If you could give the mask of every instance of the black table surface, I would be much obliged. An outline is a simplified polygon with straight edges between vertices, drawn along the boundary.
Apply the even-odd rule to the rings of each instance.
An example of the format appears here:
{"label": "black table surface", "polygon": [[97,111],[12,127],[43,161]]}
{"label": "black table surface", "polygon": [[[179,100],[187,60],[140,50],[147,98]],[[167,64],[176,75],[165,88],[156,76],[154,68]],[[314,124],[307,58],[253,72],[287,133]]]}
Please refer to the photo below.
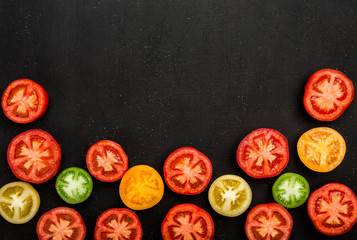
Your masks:
{"label": "black table surface", "polygon": [[[357,102],[353,102],[340,118],[332,122],[320,122],[307,115],[302,103],[303,89],[309,75],[322,68],[341,69],[357,86],[357,2],[330,0],[279,0],[265,1],[243,0],[132,0],[76,0],[44,1],[14,0],[0,2],[0,91],[4,90],[9,83],[19,78],[29,78],[41,84],[48,92],[50,99],[49,109],[43,117],[30,124],[22,125],[10,121],[0,113],[0,186],[18,180],[12,173],[6,159],[6,150],[11,139],[20,133],[37,127],[51,133],[61,146],[63,153],[60,171],[71,166],[86,168],[85,155],[90,145],[101,139],[110,139],[122,145],[129,158],[129,167],[141,164],[152,165],[163,177],[163,165],[167,156],[175,149],[184,146],[192,146],[207,155],[213,164],[212,180],[224,174],[235,174],[245,178],[252,188],[253,196],[250,208],[260,203],[274,202],[270,189],[277,177],[265,179],[254,179],[245,174],[236,163],[235,155],[238,144],[250,132],[260,127],[276,128],[288,138],[291,159],[283,172],[294,172],[306,176],[312,191],[329,182],[343,183],[357,193]],[[96,219],[106,209],[125,206],[118,195],[119,182],[105,183],[94,179],[93,193],[87,201],[76,205],[65,204],[55,192],[55,177],[46,183],[34,185],[41,197],[41,205],[38,214],[29,222],[22,225],[13,225],[0,218],[0,239],[36,239],[35,227],[40,215],[57,206],[72,206],[83,216],[87,229],[87,239],[92,239]],[[145,239],[161,239],[160,226],[168,210],[179,203],[193,203],[208,211],[215,222],[215,239],[246,239],[244,228],[247,212],[238,217],[230,218],[219,215],[209,206],[207,189],[197,196],[185,196],[174,193],[165,185],[165,194],[160,203],[151,209],[136,212],[142,222]],[[347,145],[347,153],[341,165],[328,174],[310,171],[299,159],[296,149],[297,140],[306,130],[322,126],[333,127],[344,137]],[[305,204],[298,208],[289,210],[294,221],[291,239],[357,239],[357,226],[343,236],[329,237],[317,232],[309,218]]]}

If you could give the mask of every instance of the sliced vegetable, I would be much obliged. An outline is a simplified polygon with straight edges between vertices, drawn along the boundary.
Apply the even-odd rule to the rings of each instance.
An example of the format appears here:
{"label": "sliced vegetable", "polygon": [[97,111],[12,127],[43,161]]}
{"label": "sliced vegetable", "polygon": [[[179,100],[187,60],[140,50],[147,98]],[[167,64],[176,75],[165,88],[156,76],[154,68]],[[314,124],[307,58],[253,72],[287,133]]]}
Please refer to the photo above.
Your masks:
{"label": "sliced vegetable", "polygon": [[250,188],[247,182],[242,178],[238,176],[234,175],[223,175],[215,180],[212,184],[209,189],[208,196],[211,207],[218,213],[224,216],[231,217],[235,217],[240,215],[247,210],[251,202],[252,198],[252,193]]}
{"label": "sliced vegetable", "polygon": [[58,175],[55,186],[58,194],[64,201],[70,204],[77,204],[82,202],[88,199],[91,194],[93,186],[92,179],[88,172],[83,169],[75,167],[71,167],[64,170]]}

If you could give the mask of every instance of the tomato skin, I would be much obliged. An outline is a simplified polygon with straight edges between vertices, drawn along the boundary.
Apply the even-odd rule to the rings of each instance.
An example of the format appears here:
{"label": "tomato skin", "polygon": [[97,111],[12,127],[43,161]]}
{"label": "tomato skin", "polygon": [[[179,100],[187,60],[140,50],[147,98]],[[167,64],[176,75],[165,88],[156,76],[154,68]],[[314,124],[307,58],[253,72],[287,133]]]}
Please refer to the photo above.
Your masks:
{"label": "tomato skin", "polygon": [[[313,223],[317,230],[326,235],[341,235],[349,231],[354,225],[357,221],[357,198],[353,192],[350,188],[342,184],[338,183],[328,183],[313,192],[310,196],[308,200],[307,206],[308,214]],[[334,227],[327,227],[324,223],[328,217],[331,219],[331,215],[329,211],[323,209],[323,205],[337,205],[333,201],[333,197],[339,195],[337,194],[341,193],[341,199],[338,199],[339,206],[349,204],[348,209],[349,213],[339,214],[340,211],[336,211],[335,209],[332,209],[335,214],[334,217],[337,217],[343,221],[343,225]],[[317,212],[321,210],[320,217]],[[322,204],[323,200],[326,204]],[[321,205],[316,205],[320,203]],[[325,218],[323,217],[329,215]]]}
{"label": "tomato skin", "polygon": [[[92,176],[101,181],[106,182],[113,182],[118,180],[122,178],[128,168],[128,158],[124,151],[120,145],[112,141],[108,140],[102,140],[97,142],[90,147],[87,153],[86,158],[86,162],[88,169]],[[113,154],[118,158],[119,156],[121,164],[116,164],[112,163],[110,166],[117,172],[115,173],[107,174],[107,175],[103,173],[104,169],[103,167],[97,167],[94,159],[96,154],[100,154],[104,155],[107,148],[109,148],[117,153]],[[117,158],[116,161],[120,161]],[[108,156],[102,157],[105,158]]]}
{"label": "tomato skin", "polygon": [[[205,227],[205,235],[203,236],[201,235],[199,239],[212,240],[214,236],[215,229],[214,228],[214,223],[211,217],[208,212],[201,208],[193,204],[189,203],[180,204],[175,206],[171,208],[165,217],[161,226],[161,230],[162,236],[164,240],[173,240],[179,238],[172,236],[174,234],[172,229],[173,229],[172,225],[178,226],[180,222],[176,218],[182,217],[186,214],[190,214],[190,223],[192,223],[189,227],[185,228],[187,234],[187,229],[192,229],[191,226],[197,222],[198,222],[198,219],[202,219],[204,222],[204,224],[200,225]],[[192,231],[189,231],[191,238],[193,234],[198,235],[196,232],[192,233]],[[180,238],[181,240],[185,238]]]}
{"label": "tomato skin", "polygon": [[[196,149],[191,147],[184,147],[177,149],[168,156],[164,164],[164,179],[169,188],[173,191],[179,194],[189,195],[193,195],[198,194],[205,190],[209,183],[212,176],[213,168],[210,160],[204,154],[200,152]],[[187,164],[188,166],[185,167],[184,170],[190,169],[191,170],[197,166],[201,172],[197,174],[201,183],[200,185],[194,188],[189,184],[189,180],[186,180],[184,186],[180,186],[171,179],[178,175],[185,176],[185,172],[177,168],[173,169],[173,163],[186,155],[192,157]],[[191,165],[196,164],[193,166]],[[192,171],[189,172],[192,173]]]}
{"label": "tomato skin", "polygon": [[[128,225],[128,228],[133,229],[137,232],[134,238],[130,238],[130,240],[141,240],[143,236],[143,232],[141,224],[139,219],[135,212],[125,208],[113,208],[107,210],[100,215],[97,219],[95,227],[94,235],[94,239],[97,240],[101,240],[103,239],[101,235],[103,231],[108,232],[109,232],[107,227],[103,226],[106,219],[107,220],[109,217],[114,216],[118,217],[119,222],[120,222],[119,217],[119,215],[124,215],[124,214],[130,218],[129,221],[133,221]],[[117,232],[115,231],[111,231],[115,234]],[[127,229],[123,229],[122,231],[126,230]]]}
{"label": "tomato skin", "polygon": [[[59,169],[61,161],[62,153],[61,147],[55,139],[48,133],[40,129],[33,129],[22,133],[13,138],[8,147],[7,153],[7,157],[8,163],[12,171],[16,177],[24,181],[33,183],[38,184],[45,182],[55,176]],[[16,152],[18,148],[18,144],[22,142],[30,141],[32,136],[38,136],[45,139],[47,142],[48,148],[51,148],[53,153],[53,160],[51,161],[55,166],[51,165],[52,169],[50,169],[48,173],[43,177],[38,177],[31,175],[27,175],[22,172],[17,165],[15,165],[16,159],[15,161]]]}
{"label": "tomato skin", "polygon": [[[267,128],[261,128],[253,131],[246,136],[240,143],[237,149],[236,156],[237,162],[240,167],[250,176],[258,179],[265,178],[273,177],[277,175],[282,172],[287,165],[289,160],[289,153],[288,142],[284,135],[276,130]],[[253,167],[249,166],[250,162],[245,160],[245,155],[247,152],[247,147],[252,149],[257,147],[252,146],[252,143],[255,144],[255,139],[261,136],[265,137],[263,138],[270,137],[265,141],[270,141],[270,139],[274,139],[282,149],[279,149],[279,156],[281,156],[277,165],[275,165],[273,169],[269,168],[269,164],[267,160],[263,156],[264,160],[262,161],[263,165],[264,163],[262,172],[253,169]],[[267,144],[263,144],[264,152],[267,146],[268,148]],[[250,164],[255,166],[258,160]],[[260,148],[256,152],[261,153]],[[275,149],[271,150],[275,152]]]}
{"label": "tomato skin", "polygon": [[[303,99],[303,103],[305,108],[309,115],[316,119],[320,121],[332,121],[340,117],[353,100],[354,96],[354,89],[353,82],[343,73],[339,71],[331,69],[321,69],[310,76],[305,86],[305,91]],[[337,109],[333,112],[329,113],[320,113],[314,109],[311,99],[313,96],[313,89],[316,83],[324,76],[335,77],[342,81],[344,84],[343,90],[345,90],[347,95],[341,102],[339,105],[336,105]]]}
{"label": "tomato skin", "polygon": [[[52,239],[53,235],[49,230],[50,229],[46,229],[46,223],[50,221],[51,222],[58,227],[58,220],[57,216],[60,215],[64,216],[66,215],[72,218],[73,219],[73,223],[69,225],[72,229],[76,226],[77,231],[74,232],[78,234],[77,235],[76,238],[72,238],[70,239],[77,240],[84,240],[86,235],[86,227],[82,218],[80,214],[75,210],[71,208],[65,207],[57,207],[43,214],[39,219],[37,223],[36,230],[39,240],[41,240]],[[69,239],[67,238],[62,238],[62,237],[59,239]],[[69,228],[65,228],[66,231]]]}
{"label": "tomato skin", "polygon": [[[48,95],[46,91],[42,86],[35,82],[29,79],[18,79],[9,84],[7,88],[4,91],[2,97],[1,103],[4,114],[11,120],[17,123],[24,124],[32,122],[44,115],[48,107],[49,100]],[[36,93],[37,98],[38,102],[38,106],[36,112],[31,111],[31,116],[25,117],[20,117],[15,115],[8,105],[7,102],[12,90],[20,86],[24,86],[24,85],[29,87],[33,89]]]}

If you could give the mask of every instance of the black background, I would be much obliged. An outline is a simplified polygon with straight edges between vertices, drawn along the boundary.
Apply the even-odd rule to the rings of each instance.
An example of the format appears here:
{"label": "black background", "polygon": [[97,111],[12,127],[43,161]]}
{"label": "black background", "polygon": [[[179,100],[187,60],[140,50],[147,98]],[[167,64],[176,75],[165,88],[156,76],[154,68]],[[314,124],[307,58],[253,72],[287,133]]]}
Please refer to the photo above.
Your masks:
{"label": "black background", "polygon": [[[251,131],[262,127],[275,128],[288,138],[291,158],[284,172],[295,172],[306,176],[313,191],[328,182],[344,183],[357,193],[357,129],[356,125],[357,105],[355,100],[340,118],[331,123],[314,120],[305,111],[302,103],[303,89],[309,75],[322,68],[340,69],[356,83],[357,76],[357,1],[317,0],[302,1],[292,0],[257,1],[249,0],[97,0],[57,0],[49,1],[9,0],[0,2],[0,91],[4,90],[9,83],[19,78],[29,78],[41,84],[48,92],[50,99],[49,109],[43,117],[33,123],[22,125],[12,122],[0,113],[0,186],[16,180],[7,163],[6,156],[7,146],[12,138],[28,129],[39,128],[51,133],[62,147],[63,155],[60,171],[71,166],[86,168],[85,155],[90,145],[101,139],[110,139],[122,145],[129,158],[129,167],[139,164],[151,165],[163,176],[162,167],[167,156],[178,147],[187,146],[195,147],[209,157],[214,167],[212,180],[224,174],[236,174],[247,180],[253,191],[252,207],[259,203],[273,202],[271,187],[277,177],[258,180],[247,176],[236,163],[235,154],[239,142]],[[96,218],[106,209],[123,206],[118,193],[119,182],[105,183],[94,180],[94,192],[86,202],[71,206],[62,201],[55,191],[55,178],[35,186],[41,197],[41,205],[38,214],[29,222],[23,225],[13,225],[0,218],[0,239],[36,239],[35,225],[44,212],[59,206],[70,206],[80,212],[87,226],[87,239],[92,239]],[[244,225],[247,212],[236,218],[223,217],[214,212],[208,203],[207,190],[196,196],[180,196],[166,187],[162,202],[148,210],[136,211],[143,225],[144,239],[161,239],[160,226],[168,210],[177,204],[191,202],[209,211],[215,223],[215,239],[245,239]],[[335,128],[346,140],[347,152],[343,163],[330,173],[319,173],[311,171],[302,164],[297,155],[296,142],[303,132],[320,125]],[[289,211],[295,221],[291,239],[357,239],[357,226],[341,237],[329,237],[317,232],[309,218],[305,205]]]}

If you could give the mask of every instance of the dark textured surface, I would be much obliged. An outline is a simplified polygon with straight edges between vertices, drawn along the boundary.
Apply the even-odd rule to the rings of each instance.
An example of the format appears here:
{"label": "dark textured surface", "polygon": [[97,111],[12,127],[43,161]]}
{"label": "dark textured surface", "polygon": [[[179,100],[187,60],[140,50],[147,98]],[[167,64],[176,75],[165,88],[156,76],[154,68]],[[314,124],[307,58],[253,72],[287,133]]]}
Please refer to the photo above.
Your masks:
{"label": "dark textured surface", "polygon": [[[275,178],[258,180],[247,176],[238,166],[235,159],[235,151],[241,139],[254,129],[264,127],[277,129],[288,138],[290,150],[290,161],[284,172],[295,172],[304,175],[314,190],[328,182],[339,182],[347,185],[357,194],[357,130],[356,125],[357,105],[355,100],[341,117],[332,123],[320,122],[311,118],[305,111],[302,104],[303,88],[309,75],[321,68],[340,69],[356,83],[357,75],[357,2],[325,0],[291,1],[216,0],[164,1],[159,0],[143,1],[106,0],[50,1],[9,0],[0,2],[0,91],[4,90],[11,81],[21,78],[29,78],[41,84],[50,95],[50,105],[46,114],[34,123],[21,125],[12,122],[0,113],[0,186],[16,180],[6,161],[6,149],[11,139],[23,131],[34,128],[40,128],[52,134],[62,147],[63,155],[60,171],[71,166],[85,167],[85,154],[90,145],[101,139],[110,139],[122,145],[129,158],[129,166],[148,164],[163,174],[162,168],[166,157],[175,149],[182,146],[193,146],[211,158],[214,169],[212,180],[224,174],[236,174],[246,179],[253,190],[253,200],[250,208],[256,204],[274,201],[270,190]],[[207,197],[208,189],[196,196],[179,196],[166,187],[164,197],[158,205],[148,210],[136,212],[143,223],[144,239],[161,239],[160,226],[167,211],[176,204],[188,202],[194,203],[208,211],[214,219],[216,230],[215,239],[245,239],[244,226],[246,213],[236,218],[229,218],[218,215],[211,209]],[[347,144],[347,154],[341,165],[332,172],[323,174],[309,171],[297,157],[296,144],[300,135],[307,130],[319,126],[332,127],[343,135]],[[86,202],[73,206],[83,217],[87,227],[87,239],[92,239],[96,218],[106,209],[124,206],[118,195],[119,182],[105,183],[94,180],[94,192]],[[35,224],[43,213],[57,206],[68,206],[56,193],[53,180],[34,186],[39,192],[42,202],[38,213],[27,225],[13,225],[0,218],[0,239],[36,239]],[[357,226],[343,236],[334,238],[321,235],[309,220],[305,205],[289,211],[295,220],[291,239],[357,239]]]}

